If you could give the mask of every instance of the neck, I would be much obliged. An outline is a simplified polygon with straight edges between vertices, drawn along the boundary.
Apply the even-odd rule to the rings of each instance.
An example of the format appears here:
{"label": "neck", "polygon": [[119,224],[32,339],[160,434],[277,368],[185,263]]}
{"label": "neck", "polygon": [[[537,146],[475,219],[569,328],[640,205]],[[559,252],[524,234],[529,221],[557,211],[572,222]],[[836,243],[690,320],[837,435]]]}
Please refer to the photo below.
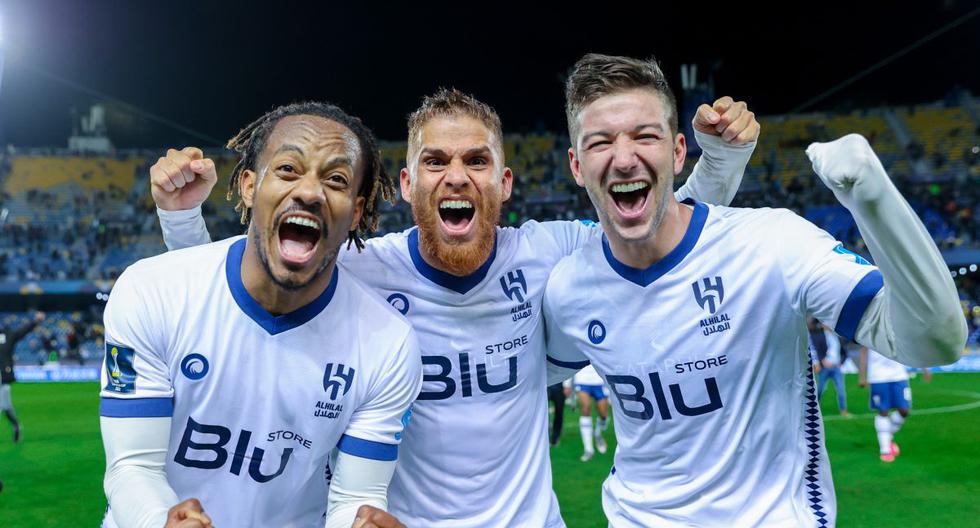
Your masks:
{"label": "neck", "polygon": [[322,294],[329,285],[336,263],[336,256],[332,259],[322,273],[304,287],[294,290],[285,289],[272,281],[261,261],[256,245],[251,236],[247,239],[241,267],[242,282],[247,292],[261,307],[274,316],[290,313],[312,302]]}
{"label": "neck", "polygon": [[637,240],[625,240],[611,229],[604,230],[611,250],[616,259],[628,266],[639,269],[646,269],[662,259],[678,246],[686,233],[692,217],[692,209],[686,205],[680,204],[670,193],[668,208],[658,229],[649,237]]}

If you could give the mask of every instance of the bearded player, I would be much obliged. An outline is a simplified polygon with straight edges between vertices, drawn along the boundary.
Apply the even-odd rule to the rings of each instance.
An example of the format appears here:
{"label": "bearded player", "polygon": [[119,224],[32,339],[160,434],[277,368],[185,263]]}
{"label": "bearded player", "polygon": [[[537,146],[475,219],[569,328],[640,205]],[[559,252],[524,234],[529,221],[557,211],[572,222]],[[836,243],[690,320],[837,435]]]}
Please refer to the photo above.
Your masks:
{"label": "bearded player", "polygon": [[818,175],[852,213],[878,267],[849,252],[826,233],[787,210],[726,208],[691,200],[678,202],[670,190],[686,155],[686,138],[677,131],[676,104],[656,62],[589,54],[578,62],[566,85],[566,110],[572,143],[568,158],[577,183],[586,188],[604,231],[555,267],[547,286],[544,311],[548,328],[549,354],[570,365],[592,363],[613,392],[618,447],[613,468],[603,486],[603,506],[611,527],[688,526],[833,526],[836,518],[836,505],[807,348],[806,316],[814,316],[842,335],[868,345],[905,364],[920,366],[954,362],[966,339],[966,329],[955,288],[939,252],[924,227],[892,184],[865,139],[853,134],[831,143],[811,145],[807,152]]}
{"label": "bearded player", "polygon": [[[390,511],[408,526],[467,528],[526,526],[549,527],[564,526],[552,488],[548,444],[546,372],[554,367],[554,383],[575,372],[546,362],[540,312],[544,284],[554,263],[602,231],[579,222],[529,222],[518,228],[498,228],[501,206],[510,197],[514,175],[505,165],[500,119],[489,106],[455,90],[442,90],[426,99],[409,120],[407,167],[400,173],[402,198],[410,202],[417,227],[366,242],[363,253],[341,253],[341,268],[357,275],[410,320],[419,335],[426,376],[401,448],[401,457],[389,493]],[[742,104],[723,97],[712,107],[703,104],[694,124],[705,132],[697,136],[705,152],[679,196],[728,203],[733,196],[759,132],[758,124]],[[151,179],[168,246],[208,241],[199,207],[208,178],[196,178],[189,158],[174,155],[168,171],[151,171]],[[191,198],[185,199],[178,186],[191,184]]]}
{"label": "bearded player", "polygon": [[335,262],[342,242],[357,244],[377,220],[378,197],[390,194],[392,185],[381,167],[373,135],[362,123],[331,104],[301,103],[275,109],[258,119],[228,143],[244,156],[232,174],[247,235],[142,260],[129,267],[116,283],[105,311],[106,353],[100,414],[107,464],[104,486],[109,504],[104,526],[224,526],[304,526],[351,527],[358,515],[357,526],[403,526],[385,512],[358,510],[363,505],[384,509],[387,486],[395,467],[402,429],[421,382],[421,361],[416,338],[408,322]]}

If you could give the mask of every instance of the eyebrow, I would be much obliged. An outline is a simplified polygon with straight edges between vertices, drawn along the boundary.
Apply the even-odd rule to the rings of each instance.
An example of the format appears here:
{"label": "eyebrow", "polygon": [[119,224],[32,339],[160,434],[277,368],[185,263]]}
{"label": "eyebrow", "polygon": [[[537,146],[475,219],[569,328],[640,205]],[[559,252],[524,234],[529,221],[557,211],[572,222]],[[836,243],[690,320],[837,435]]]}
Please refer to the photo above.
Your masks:
{"label": "eyebrow", "polygon": [[[635,127],[631,132],[638,132],[646,128],[655,128],[658,132],[663,133],[665,129],[660,123],[644,123],[646,124],[641,124]],[[608,136],[611,134],[606,131],[597,131],[586,134],[582,139],[582,143],[585,143],[594,136]]]}
{"label": "eyebrow", "polygon": [[[464,157],[481,154],[489,154],[491,151],[489,147],[485,145],[471,148],[463,152]],[[447,152],[441,149],[433,148],[423,148],[420,152],[420,157],[427,155],[431,155],[439,157],[449,157]]]}
{"label": "eyebrow", "polygon": [[291,144],[283,144],[278,148],[274,154],[278,154],[289,151],[295,152],[302,155],[306,153],[298,146]]}

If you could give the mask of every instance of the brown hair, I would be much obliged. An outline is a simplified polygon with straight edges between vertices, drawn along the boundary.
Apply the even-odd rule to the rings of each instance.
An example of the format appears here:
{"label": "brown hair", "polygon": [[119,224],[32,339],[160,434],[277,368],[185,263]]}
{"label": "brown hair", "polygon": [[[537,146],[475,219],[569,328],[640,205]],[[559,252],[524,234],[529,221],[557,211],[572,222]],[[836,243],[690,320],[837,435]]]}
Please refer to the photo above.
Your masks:
{"label": "brown hair", "polygon": [[425,124],[430,120],[437,117],[450,117],[460,115],[469,116],[482,122],[489,130],[492,136],[490,148],[498,158],[498,163],[503,163],[502,128],[500,118],[493,108],[470,95],[453,88],[440,88],[436,93],[424,97],[421,106],[408,117],[408,143],[406,161],[409,170],[414,176],[415,166],[414,159],[420,150],[421,132]]}
{"label": "brown hair", "polygon": [[574,66],[566,82],[566,114],[571,144],[576,145],[578,132],[578,117],[583,108],[601,97],[637,88],[645,88],[657,93],[663,97],[668,114],[667,119],[672,135],[678,132],[678,123],[676,99],[656,59],[652,58],[644,60],[620,56],[613,56],[590,53],[581,58]]}
{"label": "brown hair", "polygon": [[232,172],[227,197],[230,201],[236,193],[240,196],[235,209],[241,213],[241,223],[248,224],[251,218],[251,209],[246,206],[240,195],[238,184],[241,174],[245,170],[255,171],[259,156],[276,124],[285,117],[296,115],[310,115],[322,117],[344,126],[354,133],[359,143],[364,169],[358,195],[365,198],[364,210],[356,229],[348,233],[348,247],[353,243],[359,251],[364,245],[360,237],[376,231],[380,218],[380,205],[382,200],[394,203],[394,182],[384,168],[375,136],[357,117],[351,116],[335,105],[318,102],[303,102],[277,107],[257,119],[228,141],[227,148],[236,151],[242,156]]}

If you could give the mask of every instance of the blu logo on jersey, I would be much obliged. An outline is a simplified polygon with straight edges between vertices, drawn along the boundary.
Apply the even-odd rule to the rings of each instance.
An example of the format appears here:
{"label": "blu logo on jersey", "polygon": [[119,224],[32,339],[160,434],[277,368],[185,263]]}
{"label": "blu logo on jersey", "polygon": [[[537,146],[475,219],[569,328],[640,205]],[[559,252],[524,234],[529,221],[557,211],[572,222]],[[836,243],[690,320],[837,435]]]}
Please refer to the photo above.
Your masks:
{"label": "blu logo on jersey", "polygon": [[[453,371],[453,363],[448,357],[440,356],[422,356],[423,367],[432,366],[438,367],[440,371],[434,374],[426,371],[423,376],[423,388],[419,395],[417,400],[439,400],[448,399],[456,393],[457,381],[451,375]],[[476,365],[477,383],[480,392],[487,394],[502,392],[510,389],[516,386],[517,382],[518,360],[517,356],[512,356],[507,359],[508,373],[507,380],[501,383],[493,383],[489,380],[487,365],[481,362]],[[473,393],[470,357],[468,353],[463,352],[458,355],[460,367],[459,380],[459,386],[462,397],[472,397]],[[440,383],[444,386],[440,391],[427,390],[426,383]]]}
{"label": "blu logo on jersey", "polygon": [[518,269],[515,271],[508,272],[505,276],[501,276],[499,280],[502,289],[509,299],[520,303],[524,303],[524,296],[527,292],[527,284],[522,269]]}
{"label": "blu logo on jersey", "polygon": [[352,384],[355,371],[353,367],[347,368],[342,364],[337,364],[334,370],[334,363],[328,363],[325,368],[323,380],[323,385],[324,391],[329,393],[330,400],[336,400],[338,396],[338,392],[342,390],[342,395],[346,395],[350,389]]}
{"label": "blu logo on jersey", "polygon": [[691,284],[694,291],[695,299],[702,309],[706,308],[706,303],[710,314],[714,314],[723,301],[724,297],[724,289],[721,276],[716,276],[713,283],[710,278],[706,277],[701,280],[703,284],[703,291],[701,286],[697,281]]}
{"label": "blu logo on jersey", "polygon": [[670,403],[678,414],[685,416],[697,416],[721,409],[723,405],[717,383],[716,378],[712,376],[704,379],[708,402],[702,405],[691,407],[686,401],[680,385],[675,383],[668,385],[669,397],[665,391],[658,372],[650,372],[648,376],[653,397],[653,402],[645,397],[646,387],[643,379],[629,375],[607,375],[606,381],[617,398],[621,409],[626,416],[641,420],[651,420],[654,416],[654,402],[663,420],[673,420]]}
{"label": "blu logo on jersey", "polygon": [[[181,440],[174,457],[176,463],[186,467],[205,469],[220,469],[228,462],[229,454],[224,447],[231,439],[232,431],[224,426],[199,423],[189,416]],[[251,431],[243,429],[239,434],[229,470],[233,475],[240,475],[244,462],[248,459],[248,474],[255,482],[262,483],[269,482],[283,473],[294,448],[285,448],[281,455],[278,469],[271,474],[262,474],[261,465],[266,451],[258,446],[253,447],[249,456],[248,449],[252,435]],[[188,456],[192,451],[211,453],[205,457],[197,455],[193,458]]]}

